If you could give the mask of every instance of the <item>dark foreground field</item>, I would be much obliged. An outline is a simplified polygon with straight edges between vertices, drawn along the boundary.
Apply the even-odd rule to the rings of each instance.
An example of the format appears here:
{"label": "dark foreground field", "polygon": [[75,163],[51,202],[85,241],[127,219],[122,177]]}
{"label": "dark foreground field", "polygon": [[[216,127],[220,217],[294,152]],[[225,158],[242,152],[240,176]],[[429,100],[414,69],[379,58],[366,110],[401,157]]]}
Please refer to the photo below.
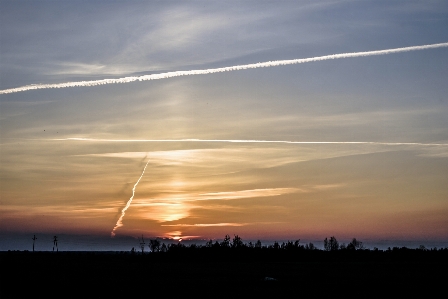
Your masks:
{"label": "dark foreground field", "polygon": [[[129,253],[93,252],[0,252],[1,278],[0,287],[0,298],[64,298],[68,297],[101,298],[153,298],[157,297],[236,298],[240,297],[253,298],[280,298],[285,295],[295,298],[323,298],[327,297],[364,298],[417,297],[448,293],[448,251],[420,251],[416,250],[392,251],[340,251],[334,252],[314,251],[292,252],[258,251],[242,252],[185,252],[133,254]],[[277,280],[264,280],[267,276]]]}

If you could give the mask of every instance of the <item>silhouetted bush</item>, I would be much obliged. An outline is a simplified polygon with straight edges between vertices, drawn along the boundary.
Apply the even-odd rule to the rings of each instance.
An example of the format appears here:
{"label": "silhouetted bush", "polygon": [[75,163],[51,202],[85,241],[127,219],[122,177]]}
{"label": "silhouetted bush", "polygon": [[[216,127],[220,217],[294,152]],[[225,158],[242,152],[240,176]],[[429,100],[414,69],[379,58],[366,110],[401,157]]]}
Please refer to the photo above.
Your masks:
{"label": "silhouetted bush", "polygon": [[325,238],[324,243],[324,249],[327,251],[335,251],[339,249],[339,244],[335,237],[333,236],[332,236],[329,241],[327,238]]}
{"label": "silhouetted bush", "polygon": [[160,250],[160,241],[157,239],[153,239],[155,240],[149,240],[149,245],[148,245],[150,248],[152,252],[159,252]]}
{"label": "silhouetted bush", "polygon": [[225,239],[221,242],[220,246],[224,248],[229,248],[230,246],[230,237],[231,236],[227,235],[223,238]]}
{"label": "silhouetted bush", "polygon": [[364,249],[364,246],[362,242],[356,240],[356,238],[353,238],[351,242],[348,244],[347,249],[349,250],[353,250]]}

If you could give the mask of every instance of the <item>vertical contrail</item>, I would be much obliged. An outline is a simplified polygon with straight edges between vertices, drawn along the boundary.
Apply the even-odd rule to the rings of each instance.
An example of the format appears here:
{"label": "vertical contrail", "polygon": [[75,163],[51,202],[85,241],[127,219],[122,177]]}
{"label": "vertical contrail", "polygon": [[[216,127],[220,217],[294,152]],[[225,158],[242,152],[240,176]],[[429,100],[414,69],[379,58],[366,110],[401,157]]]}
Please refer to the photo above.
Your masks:
{"label": "vertical contrail", "polygon": [[148,160],[141,174],[141,175],[135,184],[132,190],[132,195],[121,212],[121,215],[112,231],[111,232],[111,237],[113,237],[115,236],[115,232],[119,227],[123,226],[123,225],[122,221],[125,215],[126,210],[128,209],[134,197],[136,188],[143,176],[145,172],[146,168],[149,163],[149,158]]}

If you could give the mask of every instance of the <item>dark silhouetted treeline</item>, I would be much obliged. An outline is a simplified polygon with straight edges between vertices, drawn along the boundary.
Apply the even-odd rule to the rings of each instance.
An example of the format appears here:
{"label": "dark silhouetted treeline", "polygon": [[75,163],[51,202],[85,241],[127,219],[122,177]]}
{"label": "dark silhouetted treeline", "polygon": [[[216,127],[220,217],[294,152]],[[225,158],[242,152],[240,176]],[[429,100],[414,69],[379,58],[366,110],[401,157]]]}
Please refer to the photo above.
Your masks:
{"label": "dark silhouetted treeline", "polygon": [[[204,254],[209,253],[245,253],[268,252],[275,253],[298,252],[323,251],[333,251],[346,252],[361,251],[368,252],[372,251],[377,252],[408,252],[415,251],[419,252],[434,251],[444,251],[448,252],[448,248],[432,248],[428,249],[421,244],[419,248],[411,249],[404,247],[395,247],[384,250],[380,250],[377,248],[369,249],[365,247],[363,243],[355,238],[347,244],[344,243],[340,244],[335,237],[325,238],[323,250],[319,249],[311,242],[303,244],[300,243],[300,239],[294,241],[280,242],[276,242],[266,245],[262,245],[261,241],[244,243],[242,238],[235,234],[232,239],[227,234],[222,241],[214,240],[207,241],[205,245],[192,244],[188,245],[181,242],[168,244],[163,243],[158,239],[149,239],[149,253],[200,253]],[[138,251],[132,250],[133,254]]]}
{"label": "dark silhouetted treeline", "polygon": [[311,243],[301,244],[300,240],[262,245],[260,241],[246,243],[236,234],[232,239],[227,235],[222,241],[209,241],[204,245],[178,243],[166,244],[157,239],[148,240],[149,251],[142,252],[138,250],[122,252],[69,252],[65,251],[43,252],[21,251],[0,252],[0,298],[90,298],[175,297],[188,298],[192,297],[231,298],[281,298],[285,296],[292,298],[316,298],[331,297],[351,298],[430,297],[445,291],[448,274],[448,249],[427,249],[422,246],[416,249],[394,247],[387,250],[365,249],[361,241],[354,239],[347,245],[339,243],[334,236],[324,240],[324,250],[319,250]]}

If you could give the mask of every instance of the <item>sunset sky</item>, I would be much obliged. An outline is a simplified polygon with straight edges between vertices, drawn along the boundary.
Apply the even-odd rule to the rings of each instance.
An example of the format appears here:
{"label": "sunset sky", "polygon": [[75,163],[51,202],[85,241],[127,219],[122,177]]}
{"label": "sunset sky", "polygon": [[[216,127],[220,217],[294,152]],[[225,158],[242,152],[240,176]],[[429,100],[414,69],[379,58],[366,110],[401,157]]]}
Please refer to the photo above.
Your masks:
{"label": "sunset sky", "polygon": [[[245,240],[319,240],[334,235],[339,239],[448,241],[448,46],[375,56],[356,57],[120,84],[28,90],[0,95],[0,231],[2,247],[8,246],[9,235],[57,234],[102,236],[110,238],[113,228],[117,237],[205,239],[237,234]],[[9,1],[0,0],[0,91],[35,84],[51,84],[157,74],[167,72],[210,69],[263,62],[436,44],[448,42],[448,3],[443,1]],[[121,226],[116,224],[128,202]],[[291,141],[296,143],[256,141]]]}

